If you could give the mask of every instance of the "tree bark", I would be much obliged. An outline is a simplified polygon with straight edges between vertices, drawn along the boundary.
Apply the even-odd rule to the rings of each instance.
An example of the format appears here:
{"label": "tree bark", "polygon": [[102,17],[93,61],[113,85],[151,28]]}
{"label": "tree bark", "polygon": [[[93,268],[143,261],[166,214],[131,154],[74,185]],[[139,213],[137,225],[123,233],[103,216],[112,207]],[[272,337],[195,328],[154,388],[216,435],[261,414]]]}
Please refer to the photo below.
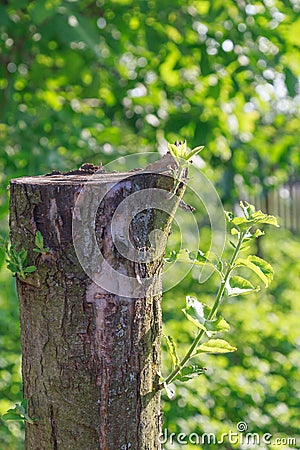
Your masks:
{"label": "tree bark", "polygon": [[[153,261],[128,259],[118,249],[112,237],[111,225],[114,211],[129,196],[144,189],[162,189],[169,193],[173,187],[173,180],[164,160],[158,168],[151,167],[151,174],[144,171],[129,174],[100,174],[94,179],[92,170],[80,170],[66,174],[15,179],[11,181],[10,226],[12,243],[18,248],[24,247],[28,252],[28,265],[35,265],[38,269],[23,280],[17,277],[17,290],[19,299],[23,361],[22,366],[24,397],[29,400],[29,416],[38,419],[34,424],[26,424],[25,450],[99,449],[104,450],[156,450],[160,448],[158,437],[161,425],[160,394],[157,390],[160,366],[161,324],[161,300],[160,277],[162,266],[162,255]],[[129,297],[104,289],[89,277],[80,264],[75,251],[72,233],[72,222],[79,194],[92,178],[94,188],[104,187],[107,192],[98,208],[95,221],[96,241],[106,261],[120,273],[140,282],[141,278],[149,277],[146,294]],[[167,238],[172,220],[166,212],[149,208],[138,213],[130,224],[131,239],[135,247],[149,249],[149,234],[158,227]],[[34,251],[36,231],[41,231],[48,252],[40,255]],[[165,246],[166,239],[161,241],[160,246]],[[177,198],[173,208],[179,206]],[[184,188],[181,184],[180,196]]]}

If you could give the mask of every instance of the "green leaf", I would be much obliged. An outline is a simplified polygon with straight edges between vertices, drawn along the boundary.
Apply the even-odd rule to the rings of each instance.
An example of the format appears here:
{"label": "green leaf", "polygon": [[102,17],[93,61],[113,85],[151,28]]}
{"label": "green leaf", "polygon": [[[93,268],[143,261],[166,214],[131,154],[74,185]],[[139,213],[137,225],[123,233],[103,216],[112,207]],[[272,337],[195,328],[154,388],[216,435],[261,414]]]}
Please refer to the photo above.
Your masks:
{"label": "green leaf", "polygon": [[179,141],[181,142],[176,141],[175,144],[172,144],[168,143],[168,149],[176,161],[180,161],[178,160],[183,159],[188,162],[192,157],[201,151],[204,147],[205,146],[201,146],[194,148],[195,149],[189,151],[187,147],[187,142],[185,141]]}
{"label": "green leaf", "polygon": [[177,257],[178,257],[178,253],[174,250],[170,252],[168,256],[163,259],[167,262],[172,262],[176,261]]}
{"label": "green leaf", "polygon": [[230,331],[230,326],[226,320],[221,316],[220,315],[215,318],[216,319],[210,320],[206,320],[205,324],[207,329],[208,330],[206,334],[210,337],[211,335],[216,334],[220,332],[226,332]]}
{"label": "green leaf", "polygon": [[204,304],[198,301],[195,297],[187,296],[186,299],[186,306],[187,307],[182,310],[187,318],[189,320],[195,325],[206,332],[208,330],[205,326],[206,319],[205,318],[205,311],[207,316],[209,314],[209,310],[207,310],[207,305]]}
{"label": "green leaf", "polygon": [[16,265],[10,262],[7,265],[7,267],[11,272],[16,273],[17,273],[19,269],[18,268]]}
{"label": "green leaf", "polygon": [[37,267],[36,269],[36,266],[29,266],[23,269],[24,273],[31,273],[35,271],[36,271]]}
{"label": "green leaf", "polygon": [[249,220],[243,217],[236,217],[232,219],[231,223],[240,229],[241,229],[249,228]]}
{"label": "green leaf", "polygon": [[37,231],[35,237],[35,244],[38,249],[43,249],[44,245],[44,240],[42,235],[40,231]]}
{"label": "green leaf", "polygon": [[39,253],[44,254],[49,252],[49,248],[45,248],[44,245],[44,240],[42,235],[40,231],[37,231],[35,237],[35,244],[37,248],[34,248],[33,251]]}
{"label": "green leaf", "polygon": [[204,330],[206,334],[210,337],[214,334],[221,332],[225,332],[229,331],[230,327],[226,320],[220,316],[213,319],[208,319],[209,315],[211,311],[211,307],[205,304],[198,301],[195,297],[187,296],[186,299],[187,307],[183,311],[187,318],[189,320],[200,329]]}
{"label": "green leaf", "polygon": [[194,156],[204,149],[204,146],[200,146],[196,147],[190,151],[188,153],[184,159],[186,159],[188,161]]}
{"label": "green leaf", "polygon": [[0,417],[4,420],[15,420],[22,421],[25,419],[20,414],[15,412],[14,409],[10,409],[12,410],[8,410],[7,413],[4,414]]}
{"label": "green leaf", "polygon": [[236,296],[238,295],[250,293],[254,291],[258,291],[260,289],[258,288],[253,286],[251,282],[250,282],[244,278],[239,276],[232,276],[228,281],[226,285],[227,296]]}
{"label": "green leaf", "polygon": [[205,373],[206,369],[198,365],[193,365],[191,366],[187,366],[182,368],[180,372],[178,373],[174,379],[175,380],[177,379],[181,381],[181,382],[185,382],[197,377]]}
{"label": "green leaf", "polygon": [[23,247],[19,252],[13,251],[14,257],[19,261],[25,265],[26,265],[27,255],[27,249],[26,251]]}
{"label": "green leaf", "polygon": [[276,227],[279,227],[279,225],[276,217],[272,215],[265,214],[261,211],[257,211],[252,216],[255,223],[262,224],[268,224],[272,225]]}
{"label": "green leaf", "polygon": [[205,352],[206,353],[212,353],[219,354],[232,352],[237,350],[237,348],[232,346],[226,340],[220,339],[212,339],[202,344],[198,347],[197,354]]}
{"label": "green leaf", "polygon": [[200,250],[190,252],[187,248],[186,251],[188,258],[187,262],[192,262],[194,266],[195,265],[202,266],[206,264],[208,265],[215,270],[218,270],[218,264],[220,260],[219,259],[215,262],[209,259],[208,252],[205,253]]}
{"label": "green leaf", "polygon": [[181,141],[179,142],[177,141],[173,144],[168,143],[167,147],[173,157],[177,160],[181,158],[185,159],[184,158],[187,152],[187,145],[186,141]]}
{"label": "green leaf", "polygon": [[250,246],[246,243],[244,243],[240,248],[240,252],[243,252],[248,250],[249,248],[250,250]]}
{"label": "green leaf", "polygon": [[220,273],[221,272],[223,271],[223,262],[220,260],[219,260],[216,266],[216,267]]}
{"label": "green leaf", "polygon": [[[229,221],[238,229],[242,231],[247,229],[256,224],[269,224],[274,226],[279,227],[276,217],[271,215],[266,214],[261,211],[256,211],[254,206],[246,202],[240,202],[240,205],[244,214],[244,217],[234,217],[232,214]],[[232,235],[236,232],[231,231]]]}
{"label": "green leaf", "polygon": [[238,259],[236,262],[236,266],[246,266],[259,276],[259,277],[264,283],[267,288],[268,286],[272,280],[273,279],[274,271],[271,265],[266,261],[254,255],[250,255],[245,259]]}
{"label": "green leaf", "polygon": [[172,337],[170,336],[164,335],[164,337],[166,341],[169,353],[171,357],[172,361],[173,369],[179,365],[179,361],[180,361],[178,356],[175,344]]}
{"label": "green leaf", "polygon": [[248,201],[242,202],[241,200],[240,205],[241,209],[242,209],[245,216],[247,220],[251,220],[253,212],[254,214],[255,212],[255,206],[247,202]]}
{"label": "green leaf", "polygon": [[263,231],[259,229],[258,229],[253,233],[253,237],[256,238],[257,238],[264,235],[265,234],[264,231]]}
{"label": "green leaf", "polygon": [[208,260],[206,254],[207,253],[205,253],[199,249],[196,251],[192,251],[191,253],[188,249],[187,251],[189,259],[195,262],[206,263]]}
{"label": "green leaf", "polygon": [[14,408],[8,410],[2,417],[3,420],[16,420],[23,421],[23,420],[31,424],[32,424],[39,419],[35,418],[30,418],[28,414],[28,399],[23,399],[21,403],[20,404],[16,404]]}
{"label": "green leaf", "polygon": [[45,247],[47,248],[40,249],[38,248],[34,248],[33,251],[37,253],[44,254],[45,254],[49,252],[49,248]]}

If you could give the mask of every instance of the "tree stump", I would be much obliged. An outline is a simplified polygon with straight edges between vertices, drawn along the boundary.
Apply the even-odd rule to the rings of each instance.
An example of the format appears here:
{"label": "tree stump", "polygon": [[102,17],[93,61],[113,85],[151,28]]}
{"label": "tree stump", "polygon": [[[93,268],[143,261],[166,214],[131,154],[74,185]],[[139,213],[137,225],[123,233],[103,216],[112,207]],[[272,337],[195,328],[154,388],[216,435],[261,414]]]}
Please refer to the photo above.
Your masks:
{"label": "tree stump", "polygon": [[[19,301],[23,360],[22,367],[24,396],[29,402],[29,416],[38,419],[34,424],[26,424],[25,450],[81,450],[85,448],[89,450],[155,450],[161,448],[158,439],[161,418],[160,395],[157,389],[159,379],[161,334],[161,294],[160,279],[163,263],[162,255],[173,217],[160,208],[152,207],[145,200],[145,210],[140,209],[130,222],[128,228],[131,244],[142,258],[126,258],[126,242],[117,242],[118,234],[123,229],[124,213],[114,218],[114,213],[123,202],[135,193],[155,191],[165,192],[164,203],[170,200],[174,182],[170,168],[174,163],[167,154],[159,163],[149,166],[149,170],[124,174],[112,173],[100,173],[90,165],[84,165],[82,169],[65,174],[54,173],[49,176],[28,177],[11,180],[10,224],[12,244],[28,251],[28,265],[36,265],[36,271],[22,279],[16,276]],[[104,261],[119,278],[119,274],[136,282],[131,297],[121,282],[108,291],[114,277],[107,282],[103,266],[97,269],[95,257],[89,241],[76,254],[74,242],[86,240],[84,228],[93,222],[95,241]],[[95,217],[89,215],[90,206],[80,199],[81,193],[88,185],[92,192],[103,189],[104,195],[96,209]],[[47,252],[41,255],[33,251],[37,230],[42,234]],[[94,264],[92,268],[83,268],[79,261],[81,251]],[[182,184],[172,206],[173,212],[177,207],[184,188]],[[149,248],[153,248],[153,238],[157,245],[155,258],[149,258]],[[74,228],[79,229],[78,234],[74,237]],[[143,251],[148,254],[148,258],[143,258]],[[111,228],[114,219],[115,231]]]}

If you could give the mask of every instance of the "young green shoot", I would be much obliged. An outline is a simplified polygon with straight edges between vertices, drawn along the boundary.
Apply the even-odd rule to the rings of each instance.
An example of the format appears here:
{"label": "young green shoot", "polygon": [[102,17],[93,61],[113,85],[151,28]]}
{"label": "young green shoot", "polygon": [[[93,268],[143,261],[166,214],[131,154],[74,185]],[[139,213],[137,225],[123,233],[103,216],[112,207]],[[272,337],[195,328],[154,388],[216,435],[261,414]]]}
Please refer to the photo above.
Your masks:
{"label": "young green shoot", "polygon": [[23,399],[21,403],[15,404],[15,407],[10,409],[4,414],[1,417],[2,420],[7,421],[9,420],[22,421],[32,424],[39,419],[29,417],[28,412],[28,399]]}
{"label": "young green shoot", "polygon": [[[36,265],[28,265],[27,258],[27,251],[22,247],[19,251],[16,245],[11,243],[8,239],[2,239],[0,246],[4,252],[6,257],[7,267],[13,274],[23,280],[30,274],[36,271]],[[40,231],[37,231],[35,237],[35,248],[33,248],[33,251],[40,254],[45,254],[49,252],[49,248],[44,247],[44,240],[42,235]]]}
{"label": "young green shoot", "polygon": [[6,257],[7,267],[13,274],[18,276],[20,279],[25,280],[26,276],[32,273],[36,270],[36,266],[32,265],[28,265],[27,260],[27,251],[23,247],[19,250],[17,250],[17,246],[12,244],[8,241],[4,241],[1,246],[5,253]]}
{"label": "young green shoot", "polygon": [[[204,373],[205,369],[199,364],[187,365],[191,359],[205,353],[226,353],[238,350],[224,339],[216,338],[219,333],[229,332],[230,327],[226,320],[219,314],[220,305],[225,298],[246,294],[259,291],[259,287],[252,284],[248,279],[236,274],[237,269],[244,266],[256,274],[267,288],[273,277],[273,268],[267,261],[255,255],[250,255],[242,258],[241,253],[249,248],[249,243],[265,233],[258,226],[268,224],[278,227],[277,219],[273,216],[266,214],[261,211],[256,211],[255,207],[247,202],[240,202],[243,217],[238,217],[229,211],[225,213],[232,237],[230,244],[233,248],[230,258],[227,262],[199,250],[192,252],[188,250],[178,252],[172,251],[165,260],[170,263],[176,260],[190,262],[196,265],[209,264],[219,276],[219,284],[212,307],[201,302],[196,297],[186,296],[186,307],[182,310],[186,317],[197,329],[197,333],[185,355],[181,359],[178,355],[174,340],[169,336],[165,336],[168,350],[172,361],[172,371],[160,382],[159,389],[165,388],[169,396],[173,397],[174,393],[169,385],[176,380],[187,381]],[[168,148],[177,162],[183,157],[187,164],[191,157],[200,151],[204,147],[198,147],[187,154],[186,142],[181,143],[169,144]],[[186,166],[184,162],[180,167],[177,181],[181,183],[182,171]]]}
{"label": "young green shoot", "polygon": [[186,140],[182,141],[177,141],[173,144],[168,143],[168,149],[171,154],[175,160],[177,164],[178,168],[177,174],[174,173],[174,179],[175,183],[173,193],[173,195],[176,195],[177,190],[180,184],[185,177],[185,170],[191,162],[192,157],[198,154],[204,147],[204,146],[195,147],[194,149],[190,150],[188,149]]}

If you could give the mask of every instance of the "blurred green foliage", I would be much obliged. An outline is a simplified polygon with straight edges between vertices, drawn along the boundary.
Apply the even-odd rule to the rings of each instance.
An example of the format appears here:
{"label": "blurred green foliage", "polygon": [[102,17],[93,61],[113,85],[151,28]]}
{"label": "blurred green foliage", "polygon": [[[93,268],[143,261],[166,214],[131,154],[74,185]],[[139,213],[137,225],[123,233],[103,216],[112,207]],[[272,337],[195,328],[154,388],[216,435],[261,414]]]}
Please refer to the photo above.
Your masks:
{"label": "blurred green foliage", "polygon": [[[218,439],[222,433],[237,432],[237,423],[244,420],[248,425],[248,432],[270,433],[275,437],[296,437],[299,446],[300,432],[299,400],[300,396],[299,353],[300,335],[298,323],[300,281],[299,277],[300,265],[299,261],[300,243],[285,230],[268,230],[261,243],[263,255],[267,255],[275,270],[275,277],[268,290],[227,301],[222,307],[222,315],[230,322],[231,332],[225,336],[238,347],[238,351],[227,355],[206,355],[196,361],[207,368],[206,374],[195,380],[176,387],[176,399],[170,402],[165,395],[164,412],[165,421],[164,426],[172,433],[196,433],[200,436],[204,433],[215,433]],[[203,286],[190,276],[174,290],[164,295],[163,304],[165,323],[165,332],[176,337],[181,347],[186,347],[191,342],[190,327],[180,311],[185,305],[185,296],[187,292],[197,295],[205,301],[212,303],[215,291],[214,286],[217,280],[211,279]],[[196,448],[210,449],[221,448],[241,448],[228,443],[225,439],[224,447],[211,444],[197,447],[191,444],[184,447],[189,450]],[[176,443],[172,446],[166,445],[166,449],[178,449],[182,447]],[[284,446],[263,446],[254,448],[291,448]],[[165,357],[165,364],[168,360],[171,369],[169,357]],[[277,246],[273,245],[276,238]],[[257,281],[254,276],[253,283]],[[178,311],[175,316],[174,309]]]}
{"label": "blurred green foliage", "polygon": [[[299,138],[300,12],[299,0],[187,0],[140,0],[82,1],[52,0],[7,0],[0,3],[0,232],[6,234],[8,198],[6,187],[10,178],[49,172],[53,168],[67,171],[84,162],[107,163],[120,155],[165,148],[167,140],[186,138],[191,146],[206,145],[203,171],[214,182],[223,201],[231,204],[245,187],[258,192],[280,184],[292,174],[298,174],[300,166]],[[276,273],[270,292],[242,299],[243,308],[235,301],[225,306],[240,351],[230,356],[205,357],[209,375],[179,389],[179,398],[165,404],[165,421],[170,430],[225,432],[239,420],[247,420],[250,429],[260,429],[275,433],[298,433],[299,421],[296,408],[299,395],[299,328],[296,324],[300,289],[298,256],[300,249],[295,237],[282,230],[270,238],[266,237],[262,249],[275,267]],[[20,348],[17,301],[10,273],[2,266],[0,301],[1,312],[0,363],[0,414],[21,400],[19,359]],[[169,332],[187,345],[190,339],[188,331],[180,327],[181,311],[186,293],[211,298],[214,290],[213,278],[203,287],[190,276],[163,299]],[[22,448],[20,423],[0,423],[0,448]],[[203,227],[202,242],[210,241]]]}

